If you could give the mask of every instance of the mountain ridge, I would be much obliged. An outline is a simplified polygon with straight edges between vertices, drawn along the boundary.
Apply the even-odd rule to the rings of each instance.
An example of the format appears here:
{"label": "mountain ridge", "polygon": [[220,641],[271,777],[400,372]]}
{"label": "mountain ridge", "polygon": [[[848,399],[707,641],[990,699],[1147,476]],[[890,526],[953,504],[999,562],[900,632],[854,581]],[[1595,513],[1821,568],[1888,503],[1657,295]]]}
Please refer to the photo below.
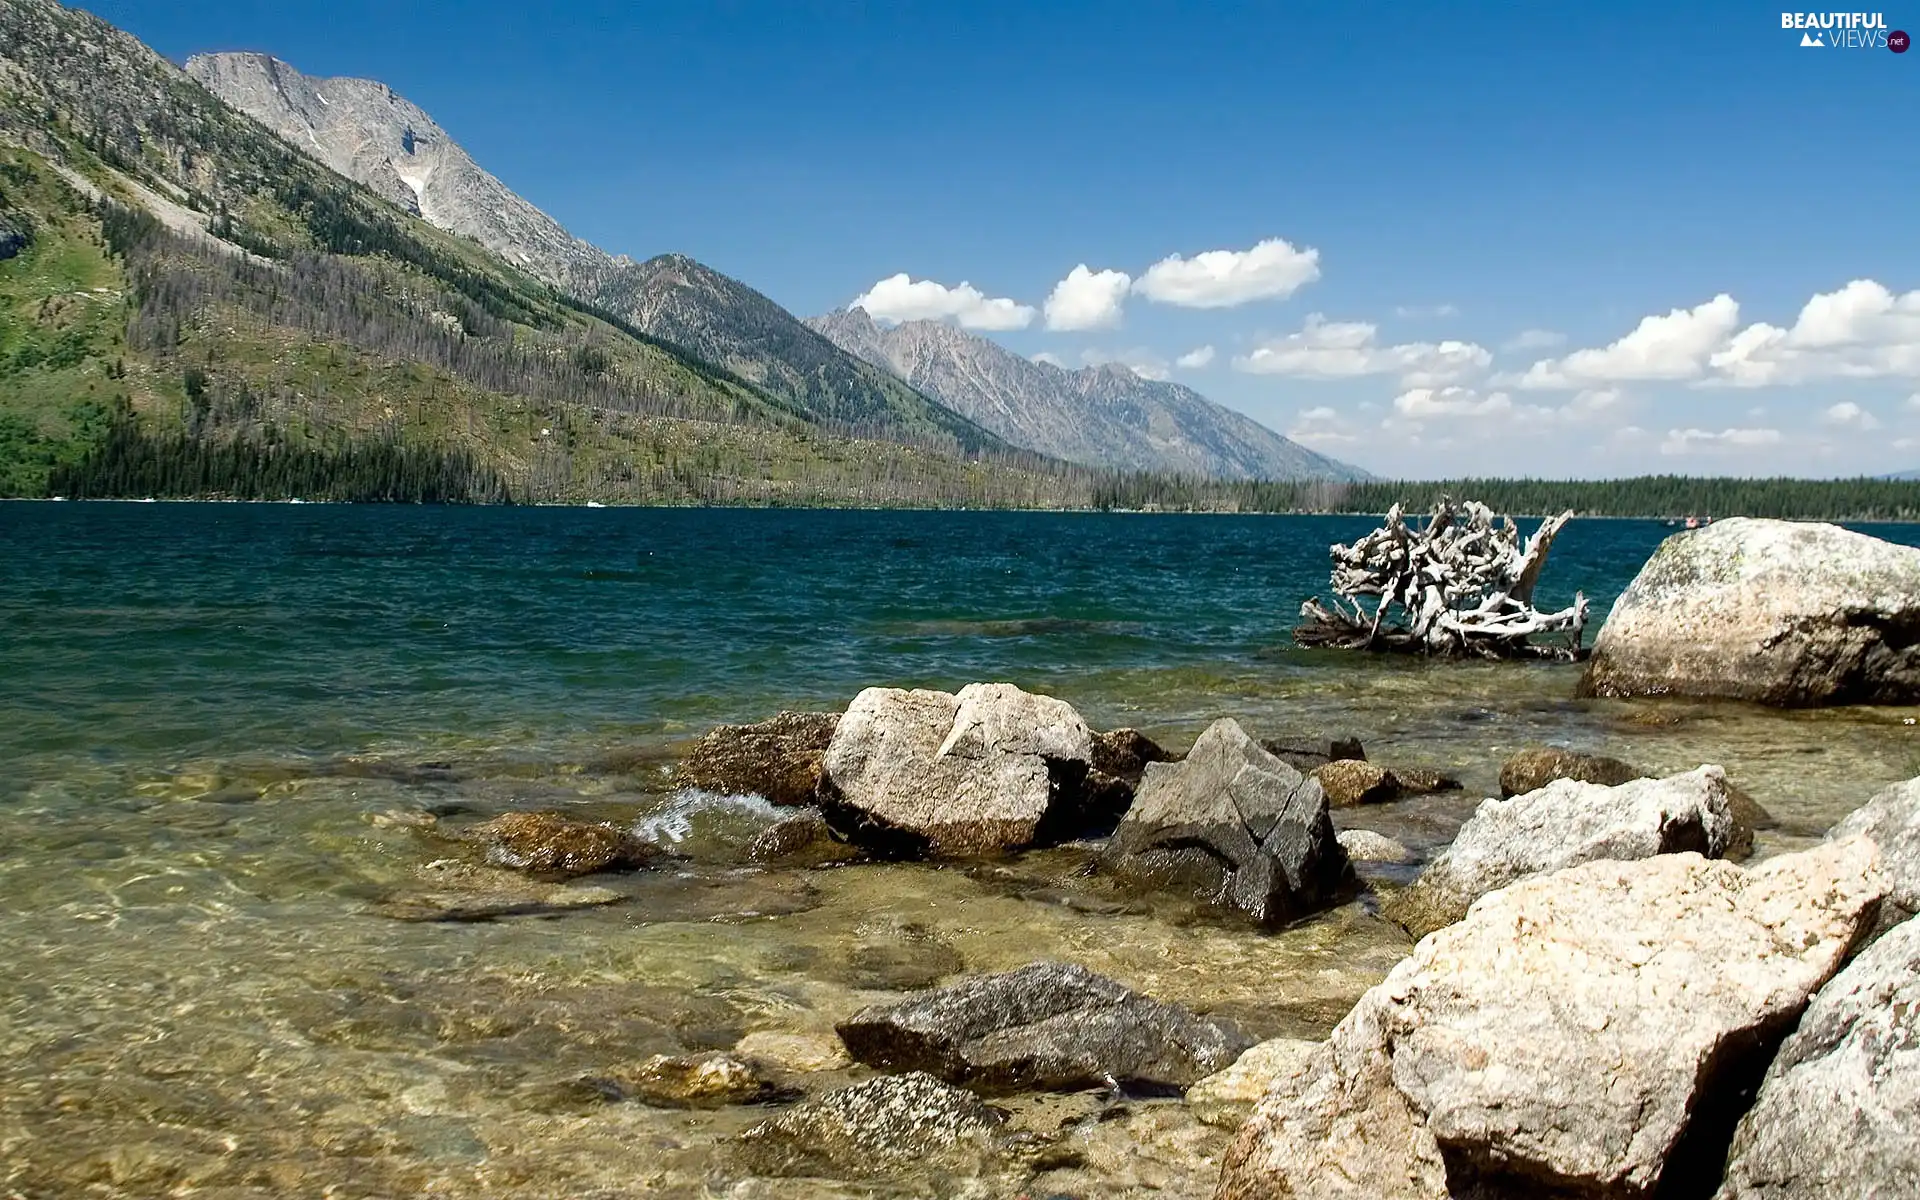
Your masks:
{"label": "mountain ridge", "polygon": [[845,350],[890,371],[942,403],[1012,442],[1071,462],[1118,469],[1160,471],[1241,480],[1311,478],[1354,480],[1371,478],[1364,470],[1319,454],[1180,384],[1146,379],[1122,364],[1112,363],[1072,370],[1025,358],[991,340],[936,321],[911,321],[885,327],[857,306],[808,319],[807,323]]}
{"label": "mountain ridge", "polygon": [[219,52],[189,57],[185,71],[211,93],[258,121],[289,145],[441,229],[468,237],[534,276],[726,369],[795,406],[836,433],[948,445],[967,453],[1010,448],[1000,438],[920,393],[904,382],[831,344],[763,294],[684,255],[663,254],[639,263],[584,242],[485,170],[424,110],[377,80],[309,76],[277,57],[257,52]]}

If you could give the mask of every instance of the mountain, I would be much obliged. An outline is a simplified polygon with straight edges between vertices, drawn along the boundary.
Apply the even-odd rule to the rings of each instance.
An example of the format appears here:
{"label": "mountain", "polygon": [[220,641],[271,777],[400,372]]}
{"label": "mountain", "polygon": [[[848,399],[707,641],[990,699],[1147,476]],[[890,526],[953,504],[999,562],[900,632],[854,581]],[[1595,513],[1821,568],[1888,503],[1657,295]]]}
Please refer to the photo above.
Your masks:
{"label": "mountain", "polygon": [[275,132],[290,145],[439,228],[468,237],[547,283],[625,320],[639,329],[734,372],[828,428],[842,433],[949,444],[968,452],[1006,448],[1000,439],[920,394],[890,374],[842,351],[763,295],[682,255],[665,255],[643,263],[609,254],[575,237],[480,167],[429,115],[384,84],[370,80],[310,77],[279,60],[257,53],[217,53],[192,56],[185,70],[211,92]]}
{"label": "mountain", "polygon": [[1071,371],[1020,356],[994,342],[941,322],[913,321],[883,328],[859,307],[809,319],[808,324],[847,351],[884,368],[949,407],[1013,443],[1072,462],[1123,469],[1182,473],[1229,479],[1366,479],[1365,471],[1317,454],[1179,384],[1145,379],[1123,365],[1108,364]]}
{"label": "mountain", "polygon": [[[201,495],[359,499],[1043,505],[1087,502],[1090,483],[1045,460],[964,457],[959,442],[998,443],[867,364],[833,353],[958,432],[907,443],[848,437],[835,421],[537,278],[470,239],[444,231],[300,152],[123,31],[50,0],[0,0],[0,495]],[[423,178],[426,212],[436,212],[435,189]],[[549,257],[573,252],[548,237]]]}
{"label": "mountain", "polygon": [[396,206],[444,229],[467,235],[535,277],[578,292],[589,291],[613,259],[568,232],[484,170],[423,111],[378,82],[347,78],[314,79],[267,55],[253,52],[193,55],[186,63],[187,74],[234,108],[254,117],[289,143]]}

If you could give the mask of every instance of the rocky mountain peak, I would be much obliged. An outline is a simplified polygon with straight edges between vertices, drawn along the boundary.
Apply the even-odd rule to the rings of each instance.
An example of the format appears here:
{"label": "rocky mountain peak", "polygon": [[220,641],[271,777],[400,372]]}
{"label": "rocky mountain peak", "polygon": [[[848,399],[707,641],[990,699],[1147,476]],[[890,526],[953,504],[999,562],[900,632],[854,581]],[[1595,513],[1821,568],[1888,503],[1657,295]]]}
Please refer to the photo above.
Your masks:
{"label": "rocky mountain peak", "polygon": [[920,320],[885,326],[857,307],[810,319],[809,324],[841,348],[891,372],[947,406],[1015,444],[1082,464],[1133,470],[1167,471],[1236,479],[1365,478],[1363,471],[1313,452],[1177,383],[1145,379],[1123,363],[1111,362],[1072,370],[1025,358],[994,342],[944,322]]}

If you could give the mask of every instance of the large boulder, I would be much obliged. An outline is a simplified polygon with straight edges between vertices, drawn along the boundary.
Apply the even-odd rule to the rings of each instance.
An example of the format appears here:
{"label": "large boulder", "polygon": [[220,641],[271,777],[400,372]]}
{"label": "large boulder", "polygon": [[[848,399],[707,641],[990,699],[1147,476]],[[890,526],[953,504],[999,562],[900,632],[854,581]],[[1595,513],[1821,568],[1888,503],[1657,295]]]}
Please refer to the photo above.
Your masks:
{"label": "large boulder", "polygon": [[1920,779],[1913,779],[1885,788],[1835,826],[1828,836],[1832,841],[1863,834],[1873,839],[1880,850],[1890,889],[1880,918],[1883,929],[1908,919],[1920,910]]}
{"label": "large boulder", "polygon": [[918,1070],[989,1093],[1043,1090],[1068,1091],[1114,1084],[1153,1091],[1180,1090],[1229,1065],[1254,1042],[1230,1023],[1201,1018],[1183,1008],[1140,995],[1120,983],[1071,964],[1041,962],[1002,974],[971,978],[896,1004],[866,1008],[836,1027],[854,1059],[887,1071]]}
{"label": "large boulder", "polygon": [[1518,797],[1485,800],[1460,830],[1451,846],[1408,888],[1385,903],[1386,914],[1417,937],[1459,920],[1477,898],[1521,880],[1598,859],[1631,860],[1691,850],[1714,859],[1724,856],[1734,834],[1725,775],[1718,766],[1707,766],[1663,779],[1636,779],[1612,788],[1565,778]]}
{"label": "large boulder", "polygon": [[916,1072],[873,1079],[808,1101],[741,1134],[739,1149],[743,1167],[757,1174],[780,1177],[811,1176],[855,1178],[924,1173],[932,1169],[971,1174],[1004,1151],[1004,1116],[969,1091],[948,1085],[925,1073]]}
{"label": "large boulder", "polygon": [[1646,777],[1647,773],[1619,759],[1601,755],[1587,754],[1556,747],[1536,746],[1522,749],[1506,759],[1499,774],[1502,797],[1510,797],[1538,790],[1557,780],[1568,779],[1610,787]]}
{"label": "large boulder", "polygon": [[754,794],[780,806],[800,806],[815,802],[824,757],[840,718],[839,714],[789,711],[757,724],[718,726],[702,737],[675,770],[675,786],[696,788],[723,794]]}
{"label": "large boulder", "polygon": [[1237,1137],[1223,1168],[1220,1200],[1289,1196],[1299,1200],[1534,1196],[1629,1197],[1710,1192],[1746,1093],[1816,990],[1831,977],[1872,916],[1883,888],[1870,840],[1854,839],[1771,860],[1752,870],[1693,854],[1663,855],[1637,862],[1597,861],[1519,883],[1480,900],[1464,921],[1431,935],[1357,1004],[1307,1066],[1281,1077]]}
{"label": "large boulder", "polygon": [[1079,832],[1092,747],[1091,731],[1071,706],[1055,698],[1031,694],[1009,684],[972,684],[955,693],[870,687],[859,694],[840,721],[824,757],[821,796],[831,818],[856,840],[884,849],[914,854],[967,855],[1019,848]]}
{"label": "large boulder", "polygon": [[1736,517],[1666,539],[1615,604],[1600,632],[1582,680],[1582,694],[1602,696],[1682,695],[1733,698],[1783,706],[1920,702],[1920,551],[1829,525]]}
{"label": "large boulder", "polygon": [[1834,1197],[1895,1199],[1920,1195],[1920,1032],[1920,923],[1909,922],[1877,941],[1816,995],[1798,1026],[1776,1055],[1752,1108],[1742,1120],[1735,1135],[1720,1200],[1827,1200]]}
{"label": "large boulder", "polygon": [[1333,901],[1352,877],[1352,867],[1337,840],[1321,787],[1263,749],[1232,719],[1223,719],[1207,728],[1180,764],[1150,764],[1133,803],[1098,860],[1101,870],[1139,886],[1187,892],[1215,906],[1240,912],[1265,925],[1297,918]]}

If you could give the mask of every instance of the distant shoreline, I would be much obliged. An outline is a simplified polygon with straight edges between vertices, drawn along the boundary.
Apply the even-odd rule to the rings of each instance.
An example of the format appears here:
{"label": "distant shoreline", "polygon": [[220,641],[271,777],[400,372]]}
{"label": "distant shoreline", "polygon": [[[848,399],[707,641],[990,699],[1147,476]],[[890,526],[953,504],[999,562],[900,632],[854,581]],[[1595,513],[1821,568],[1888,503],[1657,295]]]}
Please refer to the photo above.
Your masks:
{"label": "distant shoreline", "polygon": [[[537,502],[502,504],[360,500],[276,500],[222,497],[85,497],[0,497],[0,504],[226,505],[499,509],[737,510],[754,511],[1002,513],[1088,515],[1230,517],[1332,517],[1379,518],[1386,510],[1308,509],[1298,510],[1052,507],[981,506],[800,504],[790,505],[746,504],[647,503],[624,501]],[[1811,523],[1902,525],[1920,524],[1920,518],[1854,514],[1833,516],[1793,516],[1766,518]],[[1583,512],[1575,511],[1576,521],[1684,522],[1685,517]],[[1539,520],[1559,514],[1555,512],[1519,511],[1499,514],[1519,520]],[[1735,513],[1713,519],[1715,523],[1747,514]],[[1686,531],[1677,524],[1675,532]]]}

